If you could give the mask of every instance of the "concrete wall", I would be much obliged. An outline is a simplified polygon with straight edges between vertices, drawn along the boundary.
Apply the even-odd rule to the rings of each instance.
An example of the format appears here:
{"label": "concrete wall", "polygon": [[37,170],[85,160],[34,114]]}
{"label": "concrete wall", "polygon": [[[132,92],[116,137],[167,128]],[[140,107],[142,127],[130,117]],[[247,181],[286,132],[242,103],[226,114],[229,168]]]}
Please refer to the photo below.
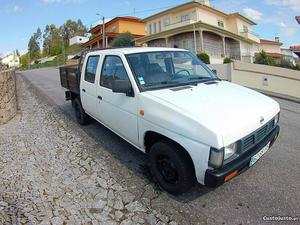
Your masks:
{"label": "concrete wall", "polygon": [[211,69],[216,71],[216,73],[220,79],[224,80],[231,81],[231,75],[233,64],[231,63],[227,64],[212,64],[208,65]]}
{"label": "concrete wall", "polygon": [[12,70],[7,70],[3,71],[0,71],[0,124],[3,124],[7,122],[15,116],[17,112],[17,108],[16,87],[16,83],[15,72]]}
{"label": "concrete wall", "polygon": [[208,66],[212,69],[216,71],[217,75],[223,80],[227,80],[250,88],[255,89],[264,93],[288,99],[295,101],[300,102],[300,71],[286,69],[277,67],[254,64],[249,63],[245,63],[238,61],[233,62],[235,63],[227,64],[213,64]]}
{"label": "concrete wall", "polygon": [[275,96],[287,98],[293,100],[300,102],[300,71],[292,70],[276,67],[261,65],[240,62],[236,61],[233,65],[233,69],[231,75],[231,81],[235,83],[255,89]]}
{"label": "concrete wall", "polygon": [[286,69],[277,67],[254,64],[248,63],[244,63],[236,60],[233,64],[217,64],[209,65],[210,68],[216,70],[217,74],[221,79],[230,81],[268,94],[300,102],[300,71]]}

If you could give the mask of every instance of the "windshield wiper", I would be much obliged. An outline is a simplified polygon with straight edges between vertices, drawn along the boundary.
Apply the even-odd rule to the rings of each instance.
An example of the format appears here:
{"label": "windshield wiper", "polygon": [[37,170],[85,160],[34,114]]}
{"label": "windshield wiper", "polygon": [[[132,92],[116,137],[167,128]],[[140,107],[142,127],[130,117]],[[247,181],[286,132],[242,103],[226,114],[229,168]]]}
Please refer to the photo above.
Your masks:
{"label": "windshield wiper", "polygon": [[187,79],[191,81],[194,80],[209,80],[213,78],[210,77],[194,77],[192,78]]}
{"label": "windshield wiper", "polygon": [[154,83],[149,83],[144,86],[150,87],[148,86],[151,86],[163,85],[172,84],[177,84],[180,82],[172,81],[164,81],[160,82]]}

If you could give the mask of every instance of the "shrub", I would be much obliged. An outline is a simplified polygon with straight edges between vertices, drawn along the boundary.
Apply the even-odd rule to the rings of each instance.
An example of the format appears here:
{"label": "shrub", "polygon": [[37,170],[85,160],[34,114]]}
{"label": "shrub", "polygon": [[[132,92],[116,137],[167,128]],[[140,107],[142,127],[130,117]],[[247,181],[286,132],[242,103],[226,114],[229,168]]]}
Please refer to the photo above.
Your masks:
{"label": "shrub", "polygon": [[204,53],[199,53],[201,54],[197,54],[197,57],[206,64],[210,64],[210,58],[208,54]]}
{"label": "shrub", "polygon": [[282,58],[279,63],[278,65],[277,63],[277,66],[289,69],[294,69],[295,67],[291,61],[287,59]]}
{"label": "shrub", "polygon": [[267,55],[265,51],[263,50],[256,56],[255,61],[254,63],[258,64],[269,65],[275,65],[275,63],[274,59],[273,59]]}
{"label": "shrub", "polygon": [[134,36],[129,32],[124,32],[126,33],[122,33],[117,36],[112,43],[112,47],[121,47],[130,46],[134,46],[134,41],[133,43]]}
{"label": "shrub", "polygon": [[223,64],[225,64],[232,63],[233,61],[230,57],[226,57],[225,59],[224,57]]}
{"label": "shrub", "polygon": [[300,64],[296,64],[294,68],[295,70],[299,70],[300,72]]}

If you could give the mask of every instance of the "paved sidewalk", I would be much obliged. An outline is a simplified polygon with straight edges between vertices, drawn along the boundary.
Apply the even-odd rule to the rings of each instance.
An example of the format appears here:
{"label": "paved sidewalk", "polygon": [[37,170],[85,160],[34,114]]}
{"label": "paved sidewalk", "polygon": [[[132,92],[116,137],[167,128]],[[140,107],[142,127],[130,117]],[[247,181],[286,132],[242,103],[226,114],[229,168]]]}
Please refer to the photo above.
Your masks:
{"label": "paved sidewalk", "polygon": [[119,183],[110,167],[108,158],[112,157],[106,152],[97,157],[92,157],[87,149],[93,149],[93,151],[102,152],[101,148],[72,121],[64,115],[56,108],[48,104],[40,97],[30,90],[28,85],[22,78],[18,76],[18,98],[20,111],[18,116],[8,124],[0,127],[0,224],[51,224],[55,225],[78,224],[172,224],[178,224],[144,204],[148,199],[140,199],[128,191],[127,187]]}

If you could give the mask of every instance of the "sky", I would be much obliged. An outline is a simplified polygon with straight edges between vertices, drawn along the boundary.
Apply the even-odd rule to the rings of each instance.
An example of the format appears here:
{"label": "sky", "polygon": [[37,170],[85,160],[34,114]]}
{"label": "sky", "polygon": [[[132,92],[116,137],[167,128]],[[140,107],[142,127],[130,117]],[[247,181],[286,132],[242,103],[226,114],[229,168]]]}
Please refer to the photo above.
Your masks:
{"label": "sky", "polygon": [[[45,26],[52,23],[58,26],[62,24],[68,19],[76,20],[80,18],[88,28],[98,22],[100,17],[95,14],[99,13],[107,18],[111,18],[122,15],[130,15],[143,18],[155,13],[188,1],[188,0],[112,0],[31,0],[0,0],[0,26],[1,30],[0,41],[0,54],[4,54],[16,49],[22,52],[27,49],[28,40],[39,26],[43,31]],[[234,12],[238,12],[255,21],[258,25],[254,27],[254,32],[259,34],[260,38],[274,40],[275,35],[279,35],[281,41],[284,45],[284,47],[288,47],[292,45],[300,44],[300,25],[295,21],[295,16],[300,14],[300,0],[211,0],[211,6],[228,13]]]}

